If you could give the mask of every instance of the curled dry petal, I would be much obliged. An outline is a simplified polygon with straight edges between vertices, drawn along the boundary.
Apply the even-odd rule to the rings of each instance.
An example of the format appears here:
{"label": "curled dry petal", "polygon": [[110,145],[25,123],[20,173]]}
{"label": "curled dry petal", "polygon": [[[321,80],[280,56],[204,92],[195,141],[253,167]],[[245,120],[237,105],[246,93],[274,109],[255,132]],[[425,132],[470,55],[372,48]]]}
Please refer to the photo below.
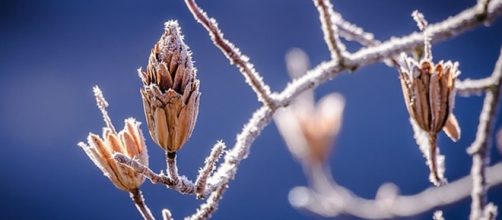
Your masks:
{"label": "curled dry petal", "polygon": [[199,91],[199,80],[196,79],[196,73],[188,46],[184,43],[180,28],[176,21],[169,21],[165,23],[165,29],[164,33],[160,39],[154,46],[150,55],[146,71],[139,70],[139,74],[143,84],[141,91],[146,119],[151,137],[156,143],[168,152],[175,152],[180,149],[191,135],[197,118],[198,112],[200,92]]}

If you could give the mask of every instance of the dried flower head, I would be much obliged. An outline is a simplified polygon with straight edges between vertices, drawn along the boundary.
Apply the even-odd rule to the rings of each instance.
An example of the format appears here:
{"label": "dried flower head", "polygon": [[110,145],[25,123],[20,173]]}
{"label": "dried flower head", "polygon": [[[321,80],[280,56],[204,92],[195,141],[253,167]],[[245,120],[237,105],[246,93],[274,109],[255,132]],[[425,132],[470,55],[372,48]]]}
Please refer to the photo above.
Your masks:
{"label": "dried flower head", "polygon": [[96,85],[94,92],[98,106],[102,112],[106,127],[104,127],[102,137],[92,133],[89,134],[87,144],[80,142],[79,145],[85,151],[88,156],[94,163],[111,181],[116,187],[122,190],[132,192],[138,188],[143,183],[146,178],[142,175],[137,173],[132,169],[118,163],[113,157],[113,153],[120,153],[136,160],[143,165],[148,166],[148,155],[143,135],[140,129],[140,123],[132,118],[126,119],[124,129],[117,133],[107,113],[106,108],[108,104],[104,98],[100,89]]}
{"label": "dried flower head", "polygon": [[419,62],[401,53],[400,61],[400,79],[405,102],[408,111],[410,115],[410,120],[415,130],[420,129],[414,133],[425,132],[427,136],[428,141],[418,141],[421,137],[416,134],[416,139],[425,155],[427,159],[431,173],[431,180],[434,184],[439,185],[444,182],[443,173],[443,169],[437,161],[440,156],[436,144],[437,135],[442,129],[453,141],[457,141],[460,137],[460,129],[456,118],[452,112],[454,106],[455,90],[455,80],[460,73],[458,69],[458,63],[450,61],[445,62],[441,61],[437,64],[432,63],[432,59],[430,41],[426,28],[427,24],[422,14],[416,11],[412,14],[419,27],[424,33],[424,56]]}
{"label": "dried flower head", "polygon": [[183,41],[183,37],[179,26],[176,21],[169,21],[165,23],[165,31],[158,42],[154,45],[150,55],[147,68],[145,72],[139,70],[139,74],[143,84],[141,91],[144,107],[145,114],[147,121],[150,134],[154,141],[160,146],[168,152],[175,152],[180,149],[191,135],[197,118],[200,94],[199,89],[199,80],[196,79],[196,70],[193,65],[191,54],[188,47]]}

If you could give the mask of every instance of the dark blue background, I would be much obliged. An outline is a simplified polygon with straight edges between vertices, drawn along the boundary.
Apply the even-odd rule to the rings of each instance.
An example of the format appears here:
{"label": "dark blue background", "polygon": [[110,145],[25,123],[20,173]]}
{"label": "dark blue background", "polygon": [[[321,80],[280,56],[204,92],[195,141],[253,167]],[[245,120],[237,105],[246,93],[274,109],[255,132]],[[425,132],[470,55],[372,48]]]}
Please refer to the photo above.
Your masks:
{"label": "dark blue background", "polygon": [[[135,70],[145,65],[150,49],[160,36],[164,22],[169,19],[178,19],[199,71],[202,95],[199,118],[193,136],[179,154],[179,171],[193,179],[212,145],[220,138],[232,146],[236,135],[259,104],[240,74],[212,44],[206,32],[192,17],[181,0],[64,1],[50,0],[1,0],[0,6],[0,143],[3,152],[0,161],[0,219],[139,219],[138,215],[127,194],[114,188],[75,143],[86,139],[88,132],[100,133],[103,124],[90,88],[98,83],[111,105],[109,110],[116,127],[122,127],[124,118],[131,116],[145,122],[139,92],[141,84]],[[395,182],[404,194],[416,193],[430,186],[427,180],[428,171],[413,138],[396,71],[380,63],[360,69],[354,74],[343,74],[319,87],[317,97],[335,91],[343,93],[347,101],[343,128],[330,162],[333,174],[338,183],[367,198],[372,197],[383,182]],[[275,91],[283,89],[288,81],[284,60],[285,51],[293,47],[302,48],[309,54],[313,65],[330,58],[323,40],[317,13],[310,0],[264,0],[246,1],[224,0],[201,0],[200,4],[217,20],[229,39],[241,48]],[[287,195],[292,187],[306,184],[301,168],[290,156],[274,125],[269,125],[254,143],[250,157],[241,164],[236,180],[232,181],[216,215],[215,219],[300,219],[317,217],[294,209],[288,204]],[[417,29],[409,14],[416,9],[421,10],[432,24],[475,4],[474,0],[408,1],[391,0],[371,1],[335,1],[335,7],[349,20],[376,34],[377,38],[382,40],[407,34]],[[449,59],[460,61],[461,78],[479,78],[491,74],[502,40],[502,24],[499,20],[490,28],[480,27],[452,40],[435,45],[433,49],[434,60]],[[453,180],[468,174],[471,162],[465,151],[474,138],[482,96],[468,98],[458,97],[455,111],[462,128],[462,139],[454,144],[442,134],[438,143],[446,156],[447,178]],[[149,205],[158,218],[163,207],[169,208],[178,219],[194,212],[201,202],[190,196],[182,196],[163,187],[145,183],[143,188]],[[467,219],[470,201],[466,200],[445,208],[445,218],[450,219]],[[163,152],[147,137],[151,166],[155,171],[164,168]],[[502,188],[490,190],[490,199],[502,207]],[[411,219],[431,219],[430,212]],[[500,161],[500,155],[493,149],[493,161]],[[356,50],[355,44],[349,44],[351,52]]]}

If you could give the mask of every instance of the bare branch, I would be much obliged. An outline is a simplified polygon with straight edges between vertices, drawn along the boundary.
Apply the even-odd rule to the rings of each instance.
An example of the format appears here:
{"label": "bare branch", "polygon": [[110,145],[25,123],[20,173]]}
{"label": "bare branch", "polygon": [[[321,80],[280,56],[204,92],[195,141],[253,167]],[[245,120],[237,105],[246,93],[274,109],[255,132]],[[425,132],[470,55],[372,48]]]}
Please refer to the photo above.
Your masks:
{"label": "bare branch", "polygon": [[340,40],[338,34],[338,28],[336,24],[336,18],[333,6],[329,0],[313,0],[316,7],[319,13],[322,26],[323,33],[324,35],[324,39],[330,51],[332,59],[337,61],[343,66],[347,57],[347,52],[344,44]]}
{"label": "bare branch", "polygon": [[[402,217],[414,216],[432,209],[451,204],[460,201],[468,196],[472,187],[472,181],[470,175],[440,187],[431,187],[417,194],[408,196],[397,194],[397,189],[389,190],[383,190],[389,187],[381,187],[375,200],[360,198],[347,189],[337,185],[332,185],[330,191],[317,192],[306,187],[296,187],[290,193],[290,200],[293,206],[313,212],[313,213],[327,217],[333,217],[338,215],[345,214],[368,219],[390,219]],[[487,187],[490,187],[502,184],[502,162],[487,168]],[[388,191],[384,193],[380,191]]]}
{"label": "bare branch", "polygon": [[247,83],[250,85],[257,95],[259,100],[268,106],[274,106],[275,103],[271,96],[270,88],[263,81],[263,79],[259,73],[254,69],[254,65],[250,62],[248,57],[242,54],[236,46],[228,40],[224,38],[222,31],[218,28],[218,24],[214,18],[209,18],[207,14],[196,4],[195,0],[184,0],[187,6],[194,17],[208,32],[214,44],[220,49],[230,62],[232,64],[237,66],[245,78]]}
{"label": "bare branch", "polygon": [[476,138],[472,144],[468,149],[469,154],[471,154],[473,162],[471,170],[471,174],[473,179],[473,186],[471,196],[472,197],[470,220],[476,220],[484,218],[483,214],[487,202],[486,193],[487,188],[486,179],[486,167],[489,163],[490,159],[491,139],[493,135],[493,129],[496,117],[497,110],[499,103],[499,98],[501,94],[502,76],[502,49],[500,55],[492,75],[493,83],[486,95],[480,117]]}
{"label": "bare branch", "polygon": [[214,146],[211,151],[210,155],[206,158],[203,168],[199,170],[199,174],[195,183],[197,197],[202,198],[204,195],[208,178],[213,171],[215,170],[216,164],[223,152],[226,147],[223,141],[218,141]]}
{"label": "bare branch", "polygon": [[[395,56],[402,52],[411,50],[416,47],[423,44],[423,33],[414,33],[400,38],[394,38],[382,43],[377,46],[362,49],[355,53],[351,56],[350,63],[346,63],[346,67],[341,67],[338,63],[332,60],[321,63],[313,69],[309,71],[306,75],[291,83],[276,97],[279,106],[287,105],[290,101],[300,93],[308,89],[316,87],[323,82],[333,78],[339,73],[343,71],[357,68],[378,62],[390,57]],[[456,36],[481,24],[485,21],[492,21],[502,14],[502,0],[492,0],[488,8],[487,14],[484,20],[478,20],[478,11],[475,6],[465,10],[464,11],[441,22],[434,24],[428,25],[428,32],[433,43]]]}
{"label": "bare branch", "polygon": [[[398,39],[392,39],[377,46],[363,49],[356,53],[350,64],[343,67],[333,60],[321,63],[307,74],[290,83],[277,97],[278,104],[273,106],[262,106],[256,111],[237,137],[237,141],[224,157],[224,161],[218,168],[209,180],[210,185],[217,188],[220,186],[228,184],[230,180],[234,178],[240,162],[246,158],[249,153],[251,145],[265,127],[272,120],[272,116],[277,109],[290,103],[294,98],[307,89],[313,88],[330,79],[342,71],[357,67],[368,65],[388,58],[399,54],[400,52],[410,50],[419,45],[423,45],[423,35],[420,33],[414,33]],[[449,18],[442,22],[429,26],[429,33],[433,42],[435,42],[456,36],[483,23],[476,18],[475,6],[464,11],[457,15]],[[502,0],[494,0],[490,6],[485,20],[489,21],[493,20],[502,13]],[[206,15],[202,13],[192,0],[186,0],[187,5],[198,20],[202,18],[205,26],[210,27],[210,23]]]}
{"label": "bare branch", "polygon": [[155,220],[150,210],[147,206],[143,197],[142,192],[138,189],[136,189],[130,192],[130,194],[131,199],[132,199],[136,206],[138,210],[141,214],[143,216],[144,220]]}

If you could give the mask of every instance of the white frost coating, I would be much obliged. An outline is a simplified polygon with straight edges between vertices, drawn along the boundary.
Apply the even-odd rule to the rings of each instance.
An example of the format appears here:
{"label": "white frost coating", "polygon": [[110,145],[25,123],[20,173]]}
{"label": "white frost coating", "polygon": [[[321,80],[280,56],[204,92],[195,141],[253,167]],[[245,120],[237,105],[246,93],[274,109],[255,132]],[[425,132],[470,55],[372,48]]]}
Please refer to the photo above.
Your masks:
{"label": "white frost coating", "polygon": [[[426,160],[427,165],[431,171],[429,177],[430,180],[434,185],[439,186],[445,184],[447,181],[444,176],[445,168],[445,157],[442,155],[440,153],[439,147],[436,147],[436,156],[435,154],[436,161],[432,160],[432,155],[430,149],[430,145],[429,138],[427,132],[423,131],[417,124],[414,119],[410,118],[410,122],[412,126],[414,133],[414,137],[423,155]],[[435,178],[434,173],[438,174],[439,181]],[[436,167],[436,170],[433,170],[433,167]],[[432,165],[435,163],[435,166]]]}

